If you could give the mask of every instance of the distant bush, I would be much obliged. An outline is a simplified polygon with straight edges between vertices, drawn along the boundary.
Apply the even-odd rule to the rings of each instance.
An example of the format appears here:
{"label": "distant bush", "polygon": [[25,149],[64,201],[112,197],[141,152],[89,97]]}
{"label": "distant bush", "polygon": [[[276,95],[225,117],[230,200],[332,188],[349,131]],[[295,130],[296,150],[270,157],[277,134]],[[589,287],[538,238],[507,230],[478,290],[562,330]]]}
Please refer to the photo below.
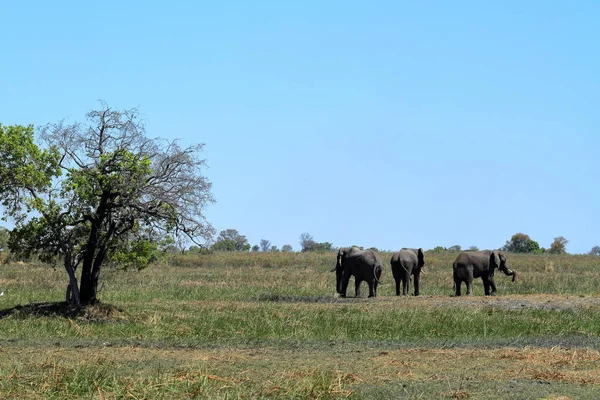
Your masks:
{"label": "distant bush", "polygon": [[329,242],[318,243],[314,241],[311,235],[307,233],[303,233],[300,237],[301,251],[304,252],[327,252],[333,250],[333,244]]}
{"label": "distant bush", "polygon": [[169,256],[169,263],[174,266],[195,267],[263,267],[267,268],[280,267],[313,267],[328,270],[334,267],[336,260],[336,253],[331,252],[214,252],[210,254],[195,254],[189,253],[185,255],[173,255]]}
{"label": "distant bush", "polygon": [[459,253],[463,250],[462,249],[460,245],[453,245],[455,246],[451,246],[448,248],[440,246],[437,246],[434,248],[426,251],[426,253],[436,254],[449,253]]}

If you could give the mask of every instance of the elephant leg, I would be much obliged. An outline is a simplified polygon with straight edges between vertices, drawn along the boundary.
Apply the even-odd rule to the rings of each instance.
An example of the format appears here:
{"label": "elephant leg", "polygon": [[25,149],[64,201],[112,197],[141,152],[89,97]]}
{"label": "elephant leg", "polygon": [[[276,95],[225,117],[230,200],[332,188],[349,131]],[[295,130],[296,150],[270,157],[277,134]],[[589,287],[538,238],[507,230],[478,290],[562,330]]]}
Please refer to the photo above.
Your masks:
{"label": "elephant leg", "polygon": [[376,297],[376,288],[377,282],[373,279],[368,281],[369,289],[369,298],[374,297]]}
{"label": "elephant leg", "polygon": [[345,272],[344,272],[342,276],[342,281],[341,286],[340,297],[346,297],[346,293],[350,277],[350,274]]}
{"label": "elephant leg", "polygon": [[472,295],[472,291],[473,279],[472,275],[468,277],[466,281],[467,291],[467,293],[465,293],[469,296]]}
{"label": "elephant leg", "polygon": [[489,279],[489,285],[491,289],[490,293],[489,293],[490,295],[495,296],[496,294],[496,287],[494,278],[493,277]]}
{"label": "elephant leg", "polygon": [[460,279],[456,278],[455,279],[455,296],[461,296],[461,286],[462,282]]}
{"label": "elephant leg", "polygon": [[396,296],[399,296],[400,294],[400,287],[401,279],[399,278],[397,279],[395,279],[396,287]]}
{"label": "elephant leg", "polygon": [[409,276],[408,274],[404,276],[402,280],[403,284],[403,293],[402,291],[403,296],[407,296],[409,291],[410,281],[410,274]]}
{"label": "elephant leg", "polygon": [[360,285],[362,282],[362,280],[356,277],[355,278],[355,297],[360,297]]}
{"label": "elephant leg", "polygon": [[419,290],[420,288],[420,273],[416,273],[414,276],[414,294],[415,296],[419,296],[420,292]]}
{"label": "elephant leg", "polygon": [[490,282],[489,278],[482,277],[483,281],[484,288],[484,292],[486,296],[490,295]]}

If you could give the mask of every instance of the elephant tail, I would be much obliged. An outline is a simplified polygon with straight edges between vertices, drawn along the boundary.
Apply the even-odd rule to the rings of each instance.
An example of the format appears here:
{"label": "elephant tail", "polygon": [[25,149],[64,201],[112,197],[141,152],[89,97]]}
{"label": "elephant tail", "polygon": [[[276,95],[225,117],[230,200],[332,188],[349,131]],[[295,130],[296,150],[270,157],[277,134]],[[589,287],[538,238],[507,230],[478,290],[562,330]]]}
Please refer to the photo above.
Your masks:
{"label": "elephant tail", "polygon": [[382,267],[381,265],[377,265],[375,268],[374,272],[375,278],[378,283],[380,282],[380,280],[382,273]]}
{"label": "elephant tail", "polygon": [[400,260],[400,264],[402,268],[405,272],[408,272],[408,269],[404,264],[403,260]]}

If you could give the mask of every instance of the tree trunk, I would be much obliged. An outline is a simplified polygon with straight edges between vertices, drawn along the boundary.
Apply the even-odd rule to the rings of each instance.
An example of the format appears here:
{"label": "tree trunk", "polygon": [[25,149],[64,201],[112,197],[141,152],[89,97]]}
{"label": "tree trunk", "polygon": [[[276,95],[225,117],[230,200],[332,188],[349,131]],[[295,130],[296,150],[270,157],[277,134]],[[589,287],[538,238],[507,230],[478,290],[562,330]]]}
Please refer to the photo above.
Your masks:
{"label": "tree trunk", "polygon": [[[87,241],[85,251],[83,256],[81,280],[80,292],[81,304],[86,305],[94,304],[96,301],[96,292],[98,277],[99,273],[95,275],[93,272],[99,239],[99,219],[92,221],[91,228]],[[99,207],[103,209],[103,206]]]}
{"label": "tree trunk", "polygon": [[71,255],[69,251],[65,251],[64,265],[67,273],[69,277],[69,283],[67,287],[66,296],[66,302],[73,307],[79,307],[81,303],[80,296],[76,274],[71,261],[72,261]]}
{"label": "tree trunk", "polygon": [[81,283],[80,294],[80,301],[81,305],[93,305],[96,301],[96,284],[90,279],[83,281],[83,279]]}

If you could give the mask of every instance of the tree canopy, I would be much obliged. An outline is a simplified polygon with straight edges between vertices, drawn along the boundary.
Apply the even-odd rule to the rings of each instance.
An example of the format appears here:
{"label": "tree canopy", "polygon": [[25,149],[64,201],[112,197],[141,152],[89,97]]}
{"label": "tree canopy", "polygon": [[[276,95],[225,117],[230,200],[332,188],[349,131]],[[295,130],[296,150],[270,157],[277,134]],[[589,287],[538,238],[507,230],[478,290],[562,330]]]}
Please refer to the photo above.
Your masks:
{"label": "tree canopy", "polygon": [[[198,157],[204,145],[198,144],[183,148],[175,141],[148,138],[137,109],[117,111],[102,102],[99,110],[89,111],[86,123],[58,123],[45,126],[39,133],[40,145],[35,142],[33,126],[0,126],[0,199],[7,215],[16,222],[9,241],[10,250],[23,257],[36,253],[42,261],[51,262],[62,261],[69,277],[67,300],[74,305],[95,303],[101,267],[110,261],[143,269],[156,255],[158,239],[168,235],[185,235],[195,243],[210,239],[214,230],[202,214],[205,206],[214,201],[210,191],[211,183],[200,173],[206,162]],[[81,267],[81,280],[79,284],[75,271]]]}
{"label": "tree canopy", "polygon": [[0,227],[0,251],[4,251],[8,249],[9,235],[9,230],[3,227]]}
{"label": "tree canopy", "polygon": [[236,229],[228,229],[220,231],[220,232],[216,241],[212,246],[212,249],[216,251],[250,251],[250,245],[245,235],[241,235]]}
{"label": "tree canopy", "polygon": [[567,253],[566,249],[566,245],[569,241],[567,239],[561,236],[554,238],[554,240],[551,244],[549,249],[548,252],[552,254],[563,254]]}
{"label": "tree canopy", "polygon": [[544,250],[540,248],[539,243],[531,239],[528,235],[521,233],[517,233],[512,236],[510,240],[505,243],[503,250],[510,252],[519,253],[542,253]]}

